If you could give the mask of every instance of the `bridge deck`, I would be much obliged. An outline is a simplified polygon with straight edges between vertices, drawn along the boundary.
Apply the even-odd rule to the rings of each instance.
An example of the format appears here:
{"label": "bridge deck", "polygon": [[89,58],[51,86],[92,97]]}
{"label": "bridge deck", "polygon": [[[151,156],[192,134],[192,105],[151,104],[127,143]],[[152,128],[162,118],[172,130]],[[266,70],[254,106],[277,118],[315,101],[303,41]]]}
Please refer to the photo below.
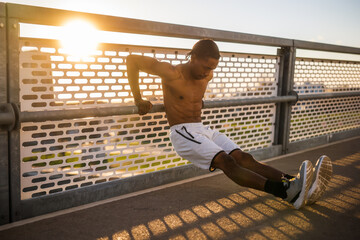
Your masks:
{"label": "bridge deck", "polygon": [[332,158],[334,166],[334,174],[330,186],[321,201],[300,210],[294,210],[287,203],[262,192],[240,187],[229,180],[220,172],[190,181],[184,181],[179,184],[173,184],[139,193],[100,202],[6,225],[0,227],[0,239],[110,239],[238,239],[360,239],[360,137],[309,150],[272,159],[267,163],[289,173],[295,174],[301,162],[306,159],[315,163],[319,155],[326,154]]}

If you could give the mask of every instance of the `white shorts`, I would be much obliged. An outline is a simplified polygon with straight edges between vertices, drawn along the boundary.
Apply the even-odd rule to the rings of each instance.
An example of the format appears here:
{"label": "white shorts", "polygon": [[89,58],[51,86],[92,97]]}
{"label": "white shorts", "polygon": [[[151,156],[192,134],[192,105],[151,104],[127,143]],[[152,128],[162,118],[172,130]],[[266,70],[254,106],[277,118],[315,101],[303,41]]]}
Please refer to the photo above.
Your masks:
{"label": "white shorts", "polygon": [[170,138],[175,150],[181,157],[186,159],[191,162],[195,165],[203,169],[208,169],[212,172],[216,169],[212,167],[211,168],[212,162],[219,153],[224,152],[228,154],[237,149],[241,149],[237,145],[224,134],[210,128],[210,126],[205,126],[201,123],[185,123],[181,124],[175,125],[170,128]]}

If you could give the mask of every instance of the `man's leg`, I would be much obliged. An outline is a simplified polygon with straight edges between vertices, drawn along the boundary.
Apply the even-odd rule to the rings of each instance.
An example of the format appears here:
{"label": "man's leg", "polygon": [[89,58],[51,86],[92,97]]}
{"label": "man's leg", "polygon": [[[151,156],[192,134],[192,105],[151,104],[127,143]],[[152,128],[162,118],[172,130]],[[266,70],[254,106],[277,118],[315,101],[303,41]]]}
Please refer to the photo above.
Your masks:
{"label": "man's leg", "polygon": [[281,181],[283,177],[290,176],[272,167],[259,162],[253,158],[251,154],[244,152],[240,150],[234,150],[229,156],[233,157],[238,165],[246,169],[248,169],[270,180],[275,181]]}
{"label": "man's leg", "polygon": [[241,166],[237,162],[233,157],[229,155],[224,152],[222,152],[216,156],[211,165],[211,167],[222,169],[226,176],[227,176],[236,183],[242,186],[251,188],[263,191],[270,193],[287,201],[293,204],[296,209],[300,208],[305,204],[305,200],[310,186],[313,174],[312,169],[312,165],[310,161],[304,161],[301,166],[299,174],[294,181],[289,182],[273,181],[259,174]]}
{"label": "man's leg", "polygon": [[262,176],[257,173],[243,167],[239,165],[233,157],[223,152],[216,156],[216,157],[213,161],[211,166],[215,168],[221,169],[225,174],[228,177],[236,183],[242,186],[251,188],[264,191],[265,189],[265,185],[267,178]]}
{"label": "man's leg", "polygon": [[235,159],[236,163],[242,167],[250,170],[270,180],[280,182],[283,176],[288,179],[294,178],[293,177],[271,167],[261,163],[255,160],[251,155],[240,150],[237,144],[235,143],[228,137],[226,135],[215,130],[207,130],[212,132],[212,141],[227,153],[229,153],[231,157]]}

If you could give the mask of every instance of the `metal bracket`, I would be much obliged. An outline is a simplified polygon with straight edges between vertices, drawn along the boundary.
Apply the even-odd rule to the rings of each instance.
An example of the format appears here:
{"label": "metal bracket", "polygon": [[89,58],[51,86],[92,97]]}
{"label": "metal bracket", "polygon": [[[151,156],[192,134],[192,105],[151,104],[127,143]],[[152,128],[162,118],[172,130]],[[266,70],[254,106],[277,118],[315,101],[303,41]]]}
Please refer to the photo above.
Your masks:
{"label": "metal bracket", "polygon": [[291,106],[297,105],[295,104],[298,102],[299,98],[299,96],[297,92],[293,90],[289,92],[288,91],[288,95],[292,96],[296,96],[296,100],[290,102]]}
{"label": "metal bracket", "polygon": [[8,103],[0,103],[0,130],[5,131],[10,131],[16,128],[19,126],[19,119],[18,108],[14,104]]}

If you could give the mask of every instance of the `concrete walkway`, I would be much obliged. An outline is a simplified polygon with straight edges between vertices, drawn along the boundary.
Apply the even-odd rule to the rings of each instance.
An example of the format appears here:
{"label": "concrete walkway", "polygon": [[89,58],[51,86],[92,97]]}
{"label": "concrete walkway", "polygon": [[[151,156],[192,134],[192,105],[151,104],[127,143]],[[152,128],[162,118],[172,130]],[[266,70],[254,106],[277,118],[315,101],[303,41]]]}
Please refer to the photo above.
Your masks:
{"label": "concrete walkway", "polygon": [[360,239],[360,137],[303,152],[273,159],[267,163],[291,174],[297,173],[300,163],[307,158],[315,164],[318,157],[324,153],[333,159],[334,173],[330,186],[321,201],[300,210],[295,210],[285,202],[270,195],[262,192],[240,187],[229,180],[221,173],[215,174],[189,182],[164,188],[123,199],[113,199],[96,206],[77,208],[46,216],[42,220],[38,218],[0,227],[0,239],[96,239],[100,240],[125,239],[192,239],[348,239]]}

